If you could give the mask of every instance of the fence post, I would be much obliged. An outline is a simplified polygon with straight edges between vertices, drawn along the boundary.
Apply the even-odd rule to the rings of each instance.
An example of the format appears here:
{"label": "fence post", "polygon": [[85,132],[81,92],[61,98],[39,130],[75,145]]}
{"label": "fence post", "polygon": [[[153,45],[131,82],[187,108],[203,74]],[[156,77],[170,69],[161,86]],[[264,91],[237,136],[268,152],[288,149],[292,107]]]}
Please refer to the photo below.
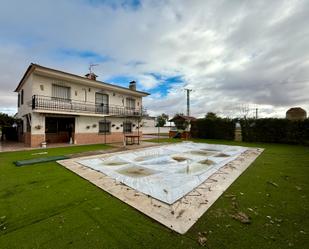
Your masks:
{"label": "fence post", "polygon": [[237,122],[235,126],[235,136],[234,140],[240,142],[242,141],[242,131],[241,126],[239,122]]}

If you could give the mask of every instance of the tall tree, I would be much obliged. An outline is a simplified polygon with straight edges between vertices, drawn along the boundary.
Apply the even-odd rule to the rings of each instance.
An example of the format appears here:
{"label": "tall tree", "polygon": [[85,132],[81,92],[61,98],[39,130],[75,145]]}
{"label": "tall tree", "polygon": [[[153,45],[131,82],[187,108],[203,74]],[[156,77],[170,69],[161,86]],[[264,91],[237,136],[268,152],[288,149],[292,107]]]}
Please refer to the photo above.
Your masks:
{"label": "tall tree", "polygon": [[215,114],[217,113],[212,112],[208,112],[205,116],[206,119],[210,119],[213,120],[218,118],[219,117]]}
{"label": "tall tree", "polygon": [[14,124],[13,123],[17,120],[14,117],[10,116],[9,115],[4,113],[0,113],[0,127],[6,126],[10,126]]}

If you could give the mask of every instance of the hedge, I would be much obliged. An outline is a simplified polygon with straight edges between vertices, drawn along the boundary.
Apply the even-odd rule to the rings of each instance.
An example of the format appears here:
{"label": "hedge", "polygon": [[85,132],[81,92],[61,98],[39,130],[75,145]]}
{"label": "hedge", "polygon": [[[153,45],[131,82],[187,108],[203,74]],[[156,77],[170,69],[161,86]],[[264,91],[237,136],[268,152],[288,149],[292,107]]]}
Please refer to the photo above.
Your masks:
{"label": "hedge", "polygon": [[266,118],[264,119],[254,119],[240,120],[241,125],[242,129],[242,133],[243,141],[254,142],[264,142],[279,143],[298,144],[302,144],[309,145],[309,119],[302,121],[291,121],[286,119]]}
{"label": "hedge", "polygon": [[258,119],[248,119],[236,120],[218,118],[212,119],[203,118],[191,123],[191,136],[195,138],[222,139],[233,140],[235,135],[235,123],[240,122],[242,130],[242,139],[246,142],[256,142],[277,143],[298,144],[309,145],[309,119],[302,121],[292,121],[285,119],[270,118]]}
{"label": "hedge", "polygon": [[195,121],[191,123],[191,136],[194,138],[199,138],[218,139],[234,140],[235,128],[235,122],[234,120],[218,118],[214,119],[210,119],[204,118],[202,119],[198,119]]}

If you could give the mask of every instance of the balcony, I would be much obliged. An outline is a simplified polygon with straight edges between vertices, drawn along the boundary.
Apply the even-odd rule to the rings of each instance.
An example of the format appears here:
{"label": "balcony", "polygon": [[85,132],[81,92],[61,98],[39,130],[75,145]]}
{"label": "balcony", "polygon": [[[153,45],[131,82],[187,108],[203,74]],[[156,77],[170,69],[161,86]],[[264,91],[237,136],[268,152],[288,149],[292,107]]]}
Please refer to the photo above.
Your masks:
{"label": "balcony", "polygon": [[140,117],[146,113],[142,108],[136,109],[128,108],[123,106],[111,105],[98,104],[93,102],[87,102],[79,101],[68,99],[57,98],[45,96],[37,95],[33,95],[32,98],[31,105],[33,110],[42,111],[50,111],[54,113],[58,112],[63,113],[68,113],[81,114],[85,114],[97,116],[98,115],[107,116],[130,117]]}

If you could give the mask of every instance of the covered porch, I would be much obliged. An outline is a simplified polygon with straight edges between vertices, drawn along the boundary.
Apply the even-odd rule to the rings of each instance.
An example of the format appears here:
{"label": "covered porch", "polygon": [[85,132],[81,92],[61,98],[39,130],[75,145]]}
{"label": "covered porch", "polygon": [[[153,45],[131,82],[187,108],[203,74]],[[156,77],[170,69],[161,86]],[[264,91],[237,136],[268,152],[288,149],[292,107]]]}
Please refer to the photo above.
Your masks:
{"label": "covered porch", "polygon": [[48,144],[61,143],[68,143],[73,144],[74,142],[75,126],[75,117],[71,116],[66,117],[64,116],[46,116],[45,119],[45,140]]}

